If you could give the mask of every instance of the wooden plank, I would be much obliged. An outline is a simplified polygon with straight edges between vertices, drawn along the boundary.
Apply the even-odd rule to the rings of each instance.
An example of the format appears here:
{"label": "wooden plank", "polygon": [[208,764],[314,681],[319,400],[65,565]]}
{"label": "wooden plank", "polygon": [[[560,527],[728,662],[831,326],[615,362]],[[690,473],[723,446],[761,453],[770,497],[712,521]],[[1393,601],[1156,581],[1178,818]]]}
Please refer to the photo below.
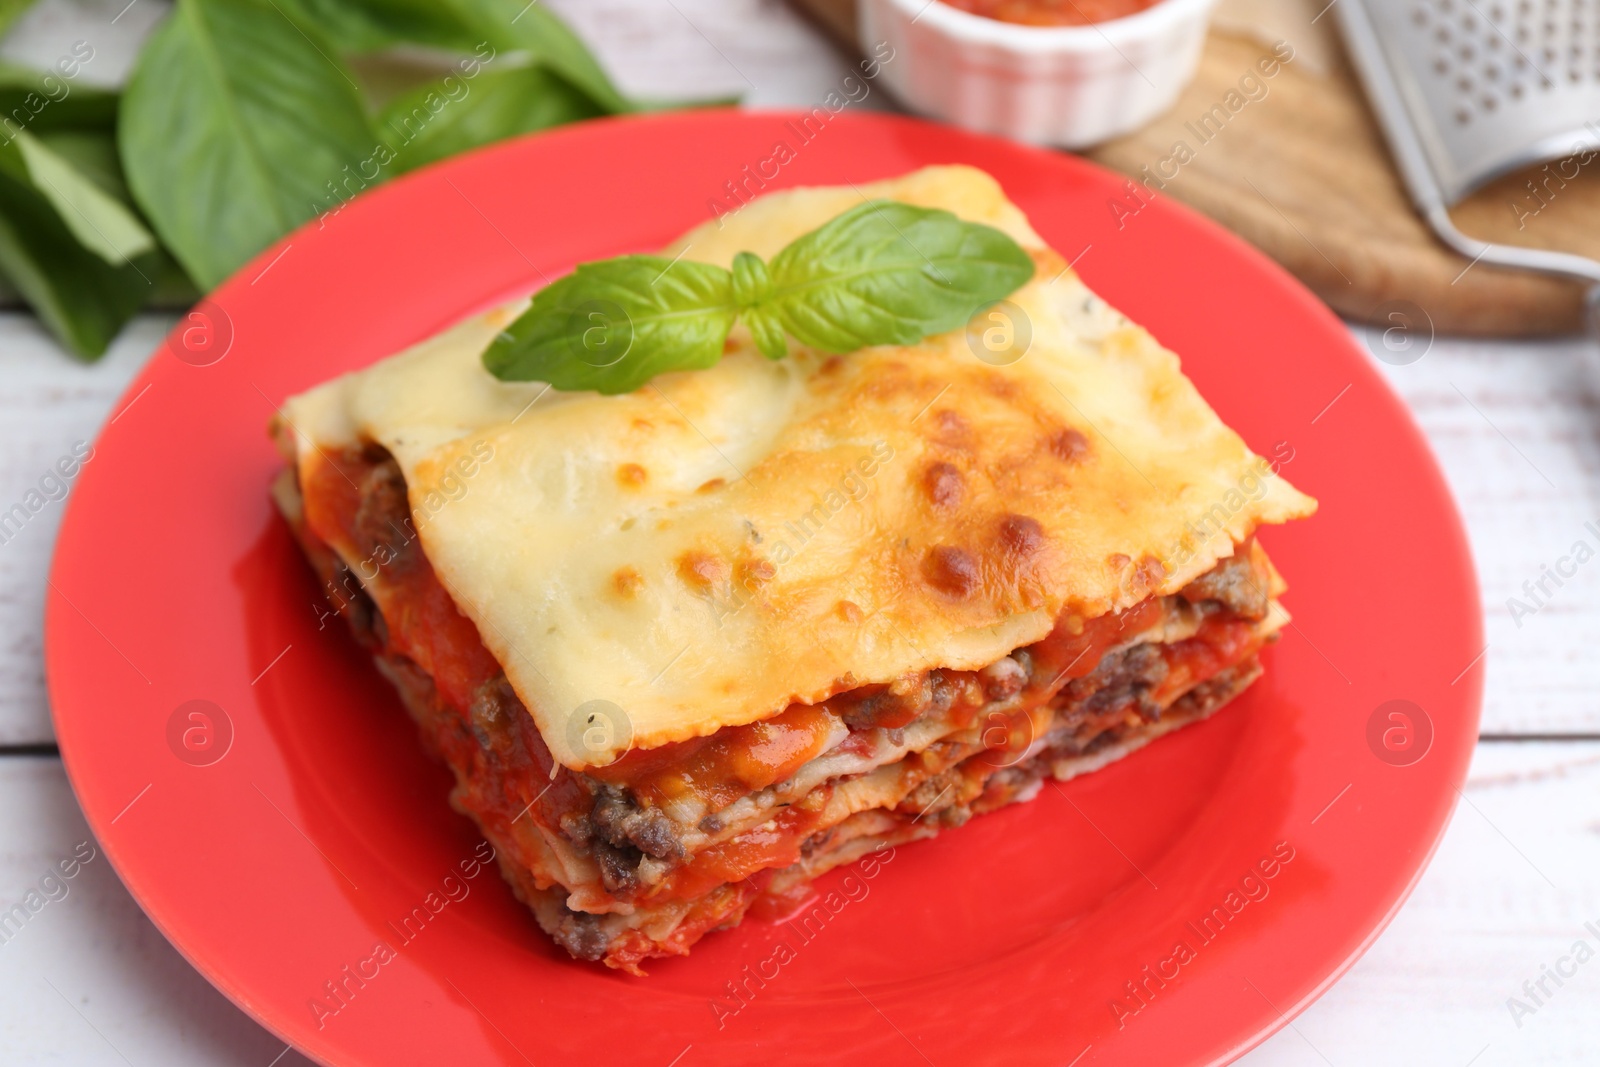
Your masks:
{"label": "wooden plank", "polygon": [[[1600,659],[1588,651],[1600,642],[1600,561],[1562,563],[1581,539],[1600,558],[1600,536],[1585,525],[1600,520],[1592,490],[1600,473],[1600,441],[1594,433],[1600,402],[1592,391],[1597,355],[1593,342],[1583,339],[1509,345],[1439,338],[1419,361],[1406,366],[1378,365],[1409,405],[1441,463],[1464,517],[1477,565],[1485,610],[1487,683],[1482,729],[1488,733],[1600,733]],[[1336,405],[1316,426],[1337,433],[1361,433],[1361,427],[1340,422]],[[1405,515],[1373,515],[1372,536],[1382,538],[1385,525],[1406,522]],[[1542,579],[1549,594],[1532,599],[1523,586]],[[1381,330],[1356,331],[1382,352]],[[1558,585],[1546,572],[1559,566],[1575,572]],[[1538,609],[1531,615],[1510,606],[1511,598]]]}
{"label": "wooden plank", "polygon": [[0,500],[0,514],[19,504],[42,503],[23,525],[0,528],[0,630],[0,745],[46,741],[52,738],[44,689],[41,628],[46,577],[65,502],[53,496],[55,466],[81,443],[91,443],[112,413],[112,406],[174,320],[166,316],[141,316],[126,330],[99,364],[84,364],[66,355],[29,315],[0,312]]}
{"label": "wooden plank", "polygon": [[133,66],[145,40],[173,5],[166,0],[134,5],[124,0],[38,0],[19,16],[0,42],[0,60],[44,69],[69,52],[78,41],[86,42],[94,53],[81,65],[78,84],[112,88],[122,84]]}
{"label": "wooden plank", "polygon": [[[1435,859],[1393,924],[1347,975],[1287,1028],[1239,1062],[1245,1067],[1466,1065],[1476,1055],[1475,1067],[1536,1063],[1565,1067],[1593,1063],[1593,1019],[1600,1004],[1600,962],[1591,961],[1516,1027],[1505,1002],[1582,937],[1600,949],[1600,939],[1584,931],[1585,921],[1600,923],[1600,838],[1591,826],[1600,789],[1600,743],[1480,745],[1462,804]],[[308,1062],[292,1052],[273,1063],[284,1046],[211,989],[162,938],[129,897],[101,855],[70,879],[66,896],[43,907],[0,951],[7,997],[0,999],[0,1046],[7,1062],[135,1063],[301,1067]],[[0,808],[10,816],[0,827],[0,910],[10,907],[89,837],[57,760],[0,757]]]}
{"label": "wooden plank", "polygon": [[[1532,1005],[1522,983],[1537,980],[1581,939],[1600,954],[1600,939],[1584,923],[1600,928],[1600,837],[1594,830],[1595,797],[1600,794],[1600,744],[1480,744],[1467,787],[1443,842],[1412,896],[1384,934],[1344,978],[1286,1028],[1241,1060],[1238,1067],[1327,1067],[1328,1063],[1372,1067],[1413,1067],[1418,1064],[1490,1067],[1535,1063],[1552,1067],[1594,1064],[1594,1020],[1600,1012],[1600,955],[1559,987],[1547,980],[1542,1005]],[[1534,1014],[1514,1016],[1506,1003],[1514,996],[1534,1007]]]}
{"label": "wooden plank", "polygon": [[[777,0],[544,0],[586,39],[624,90],[650,100],[688,100],[736,96],[748,107],[818,106],[854,69],[852,61],[817,33],[797,12]],[[872,93],[870,107],[887,94]]]}
{"label": "wooden plank", "polygon": [[[0,981],[6,993],[0,1000],[0,1059],[9,1064],[66,1063],[87,1067],[159,1064],[181,1067],[307,1067],[312,1062],[292,1051],[275,1060],[286,1047],[211,987],[158,932],[128,894],[86,826],[57,759],[0,758],[0,807],[8,816],[0,830],[0,912],[26,900],[31,890],[42,905],[19,927],[0,928]],[[59,865],[92,855],[67,879]]]}

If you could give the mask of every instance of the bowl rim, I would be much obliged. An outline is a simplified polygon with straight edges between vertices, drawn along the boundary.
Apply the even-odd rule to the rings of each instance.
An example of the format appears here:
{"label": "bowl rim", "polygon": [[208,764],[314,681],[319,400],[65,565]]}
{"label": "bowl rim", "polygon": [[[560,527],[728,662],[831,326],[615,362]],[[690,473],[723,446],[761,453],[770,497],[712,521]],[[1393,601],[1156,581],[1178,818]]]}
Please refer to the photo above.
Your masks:
{"label": "bowl rim", "polygon": [[872,4],[888,5],[910,22],[927,24],[950,37],[1032,53],[1059,52],[1100,52],[1118,49],[1122,44],[1149,40],[1186,21],[1206,17],[1219,0],[1161,0],[1141,12],[1080,26],[1044,27],[1006,22],[957,9],[939,0],[870,0],[862,6],[863,16]]}

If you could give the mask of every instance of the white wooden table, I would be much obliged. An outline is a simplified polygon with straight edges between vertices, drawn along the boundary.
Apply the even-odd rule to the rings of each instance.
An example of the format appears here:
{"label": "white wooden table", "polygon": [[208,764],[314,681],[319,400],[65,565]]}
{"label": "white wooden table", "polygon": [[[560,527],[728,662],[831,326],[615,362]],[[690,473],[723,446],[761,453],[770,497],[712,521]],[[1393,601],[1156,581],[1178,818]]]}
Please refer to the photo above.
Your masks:
{"label": "white wooden table", "polygon": [[[1240,1062],[1250,1066],[1600,1064],[1600,962],[1588,962],[1532,1015],[1514,1020],[1506,1003],[1583,936],[1586,921],[1600,926],[1600,630],[1600,565],[1579,570],[1537,615],[1514,622],[1506,601],[1571,547],[1600,516],[1600,363],[1590,342],[1476,343],[1441,339],[1412,366],[1381,368],[1415,413],[1434,446],[1466,517],[1483,585],[1489,642],[1483,733],[1465,796],[1437,855],[1398,918],[1350,973],[1290,1025]],[[101,856],[88,862],[63,897],[0,947],[0,1064],[288,1066],[307,1062],[236,1009],[192,970],[149,923]],[[777,0],[550,0],[595,44],[628,90],[660,98],[744,93],[750,105],[814,105],[838,84],[848,65]],[[40,620],[46,569],[62,508],[55,503],[0,549],[0,873],[0,908],[16,901],[82,842],[93,842],[55,756],[40,661]],[[75,441],[92,440],[122,389],[157,344],[171,320],[149,315],[136,321],[101,364],[85,367],[66,358],[23,313],[0,313],[0,510],[21,497]],[[99,0],[50,0],[27,30],[48,55],[56,40],[104,30],[109,16]]]}

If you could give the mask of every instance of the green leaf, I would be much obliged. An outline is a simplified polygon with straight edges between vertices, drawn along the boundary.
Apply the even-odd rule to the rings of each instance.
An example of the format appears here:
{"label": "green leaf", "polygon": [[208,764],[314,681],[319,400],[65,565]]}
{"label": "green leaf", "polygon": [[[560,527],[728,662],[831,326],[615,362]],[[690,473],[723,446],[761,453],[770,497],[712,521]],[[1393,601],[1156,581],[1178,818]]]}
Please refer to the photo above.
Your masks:
{"label": "green leaf", "polygon": [[[114,135],[109,131],[64,130],[40,134],[38,138],[49,150],[71,163],[83,176],[136,215],[136,208],[122,172]],[[168,309],[187,309],[198,301],[202,294],[167,251],[158,245],[149,256],[140,258],[138,266],[155,284],[144,306]]]}
{"label": "green leaf", "polygon": [[197,283],[209,290],[285,233],[384,176],[381,166],[387,148],[378,144],[350,75],[326,43],[311,36],[271,0],[182,0],[146,45],[125,93],[119,132],[120,151],[130,188],[160,237]]}
{"label": "green leaf", "polygon": [[766,264],[753,253],[742,251],[735,254],[732,264],[732,292],[735,303],[743,310],[770,298],[772,287],[771,277]]}
{"label": "green leaf", "polygon": [[682,259],[676,262],[654,256],[628,256],[579,266],[575,272],[536,293],[532,306],[492,343],[482,357],[488,371],[503,380],[540,380],[562,390],[594,390],[607,395],[632,391],[662,372],[712,367],[719,361],[737,310],[732,299],[730,272],[721,268]]}
{"label": "green leaf", "polygon": [[858,206],[788,245],[771,262],[772,293],[766,305],[788,334],[805,345],[837,354],[876,344],[910,344],[964,325],[978,309],[1010,294],[1032,277],[1035,265],[1025,251],[999,229],[960,220],[949,212],[890,201],[872,201]]}
{"label": "green leaf", "polygon": [[769,359],[776,360],[786,357],[787,345],[782,324],[764,303],[771,298],[772,282],[766,263],[752,253],[741,251],[735,255],[732,266],[732,286],[733,298],[760,351]]}
{"label": "green leaf", "polygon": [[40,71],[0,60],[0,132],[9,137],[24,129],[37,133],[63,129],[97,129],[109,131],[115,126],[119,94],[82,83],[78,78],[84,61],[75,53],[58,59],[56,68]]}
{"label": "green leaf", "polygon": [[598,106],[608,113],[627,112],[630,106],[582,40],[559,18],[538,2],[527,3],[522,0],[447,0],[473,32],[498,48],[526,51],[532,59],[560,76],[588,96]]}
{"label": "green leaf", "polygon": [[735,316],[742,316],[762,354],[773,360],[785,357],[787,334],[813,348],[838,354],[873,345],[908,345],[964,325],[977,310],[1009,295],[1031,278],[1035,269],[1029,255],[1001,230],[961,220],[949,212],[888,201],[871,201],[794,240],[767,265],[751,252],[736,253],[731,271],[690,261],[633,256],[581,265],[574,274],[537,293],[530,308],[491,344],[483,356],[486,369],[504,380],[542,380],[561,390],[629,391],[665,371],[703,368],[716,364]]}
{"label": "green leaf", "polygon": [[632,110],[583,41],[541,3],[524,0],[279,0],[298,9],[328,34],[342,51],[367,52],[407,42],[484,56],[484,45],[492,56],[517,51],[561,77],[607,114]]}
{"label": "green leaf", "polygon": [[0,35],[4,34],[22,13],[32,6],[35,0],[0,0]]}
{"label": "green leaf", "polygon": [[448,0],[278,0],[285,8],[301,16],[301,21],[316,26],[340,51],[359,53],[374,51],[402,43],[413,43],[463,51],[471,50],[470,33]]}
{"label": "green leaf", "polygon": [[744,309],[742,317],[759,350],[767,359],[778,360],[786,357],[788,350],[783,324],[769,307],[757,306]]}
{"label": "green leaf", "polygon": [[739,106],[743,101],[746,95],[742,92],[714,97],[699,97],[691,99],[643,97],[633,97],[629,99],[630,111],[643,114],[690,109],[706,109]]}
{"label": "green leaf", "polygon": [[21,131],[11,144],[0,150],[0,165],[12,167],[11,162],[3,157],[15,156],[21,163],[23,172],[33,185],[53,206],[63,222],[82,245],[113,266],[119,266],[154,250],[157,242],[131,211],[63,156],[29,133]]}
{"label": "green leaf", "polygon": [[101,356],[124,323],[138,310],[153,288],[148,277],[152,256],[115,267],[80,244],[51,203],[11,166],[0,166],[0,271],[62,344],[82,358]]}
{"label": "green leaf", "polygon": [[88,130],[63,130],[39,133],[37,137],[51,152],[69,162],[82,176],[95,184],[102,191],[132,211],[133,202],[121,169],[114,135],[111,131]]}
{"label": "green leaf", "polygon": [[494,141],[600,115],[601,109],[566,81],[535,65],[497,69],[483,68],[475,75],[453,74],[437,83],[419,88],[394,100],[379,117],[379,131],[396,154],[395,170],[406,171]]}

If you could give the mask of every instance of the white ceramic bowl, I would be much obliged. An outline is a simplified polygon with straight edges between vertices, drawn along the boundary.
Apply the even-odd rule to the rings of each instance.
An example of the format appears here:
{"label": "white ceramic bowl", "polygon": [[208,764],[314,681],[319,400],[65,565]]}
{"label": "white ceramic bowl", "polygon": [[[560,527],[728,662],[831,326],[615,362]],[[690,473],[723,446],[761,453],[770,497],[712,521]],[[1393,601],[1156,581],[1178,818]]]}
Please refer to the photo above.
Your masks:
{"label": "white ceramic bowl", "polygon": [[1164,0],[1135,15],[1080,27],[1036,27],[1003,22],[967,13],[934,0],[860,0],[859,33],[869,54],[882,42],[893,48],[892,59],[882,64],[882,76],[891,92],[913,110],[971,129],[1038,143],[1076,148],[1089,146],[1137,129],[1170,107],[1195,73],[1214,0]]}

